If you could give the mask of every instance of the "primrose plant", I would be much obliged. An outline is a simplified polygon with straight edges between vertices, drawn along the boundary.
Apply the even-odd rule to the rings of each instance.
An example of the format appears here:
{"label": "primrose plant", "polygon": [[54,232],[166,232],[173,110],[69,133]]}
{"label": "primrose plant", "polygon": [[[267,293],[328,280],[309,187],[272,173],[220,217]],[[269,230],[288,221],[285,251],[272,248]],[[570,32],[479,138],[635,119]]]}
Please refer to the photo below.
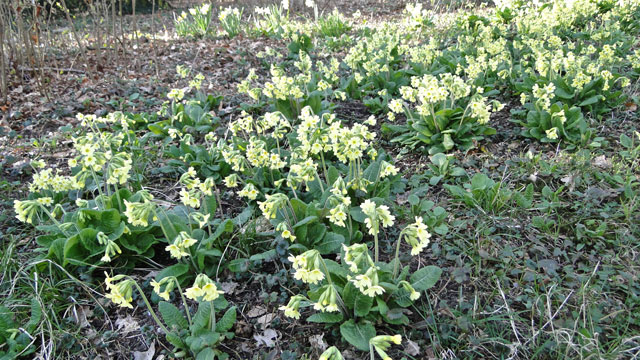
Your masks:
{"label": "primrose plant", "polygon": [[[192,286],[183,291],[177,278],[173,276],[167,276],[158,281],[151,281],[155,294],[165,300],[158,303],[159,317],[141,288],[132,277],[125,275],[118,275],[111,277],[106,274],[105,284],[108,292],[105,296],[115,304],[127,308],[133,308],[133,291],[137,290],[152,317],[156,323],[165,334],[167,341],[174,346],[173,355],[178,358],[187,357],[198,359],[227,359],[229,355],[217,348],[223,341],[234,337],[234,333],[229,331],[234,325],[236,318],[236,307],[229,307],[220,319],[216,319],[216,313],[228,307],[227,301],[221,296],[223,292],[218,289],[218,285],[203,273],[197,276]],[[169,302],[171,292],[177,287],[185,315],[174,305]],[[192,316],[187,298],[198,303],[197,309]]]}
{"label": "primrose plant", "polygon": [[[307,318],[309,322],[330,323],[340,323],[340,332],[343,338],[359,350],[368,351],[373,350],[370,340],[375,339],[376,331],[374,324],[381,321],[391,324],[407,324],[409,320],[404,313],[403,309],[410,306],[420,297],[422,292],[434,286],[441,274],[442,270],[435,266],[427,266],[409,275],[409,267],[400,267],[400,250],[403,242],[411,248],[411,255],[416,256],[423,252],[430,242],[431,235],[422,217],[416,217],[414,222],[406,226],[400,233],[395,245],[395,255],[389,263],[379,261],[380,248],[378,238],[381,229],[393,226],[395,218],[386,206],[368,199],[360,204],[359,208],[367,234],[373,237],[373,254],[366,243],[343,244],[339,263],[322,256],[319,250],[311,249],[289,257],[296,278],[309,286],[307,293],[292,296],[287,305],[281,307],[286,316],[297,319],[301,317],[300,307],[311,306],[318,312]],[[331,211],[329,219],[333,224],[345,226],[347,216],[348,222],[352,222],[351,216],[344,212],[341,206],[349,201],[337,201],[336,211]],[[332,192],[342,194],[341,182],[337,180]],[[385,350],[384,346],[378,345],[375,350]]]}
{"label": "primrose plant", "polygon": [[399,89],[403,99],[390,100],[388,117],[390,121],[395,120],[396,114],[405,114],[408,124],[389,128],[403,133],[392,141],[416,148],[420,144],[426,145],[430,153],[446,152],[456,148],[466,150],[474,146],[475,141],[482,139],[484,135],[495,134],[495,130],[488,125],[492,111],[500,111],[504,106],[495,100],[488,104],[483,92],[483,88],[475,88],[472,95],[472,88],[463,78],[445,72],[438,77],[429,74],[411,78],[411,86],[404,86]]}

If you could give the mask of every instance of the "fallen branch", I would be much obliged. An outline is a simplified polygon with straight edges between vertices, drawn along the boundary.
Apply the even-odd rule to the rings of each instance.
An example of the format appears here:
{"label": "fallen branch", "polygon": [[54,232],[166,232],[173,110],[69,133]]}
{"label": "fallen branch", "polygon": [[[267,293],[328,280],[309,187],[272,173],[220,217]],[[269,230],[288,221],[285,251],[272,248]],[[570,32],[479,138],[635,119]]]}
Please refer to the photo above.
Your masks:
{"label": "fallen branch", "polygon": [[76,69],[68,68],[61,68],[45,67],[35,68],[23,67],[21,66],[17,68],[21,71],[37,71],[44,70],[60,72],[65,72],[80,73],[84,74],[85,72],[86,71]]}

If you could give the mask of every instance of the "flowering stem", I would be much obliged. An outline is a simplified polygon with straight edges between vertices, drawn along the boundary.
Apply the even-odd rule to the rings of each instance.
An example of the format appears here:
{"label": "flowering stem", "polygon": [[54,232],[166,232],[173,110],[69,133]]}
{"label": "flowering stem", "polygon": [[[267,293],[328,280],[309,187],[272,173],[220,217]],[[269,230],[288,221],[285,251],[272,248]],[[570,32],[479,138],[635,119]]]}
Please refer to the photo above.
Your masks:
{"label": "flowering stem", "polygon": [[154,320],[162,329],[165,333],[165,334],[169,334],[170,332],[160,320],[157,315],[153,309],[146,296],[140,287],[135,280],[131,279],[136,287],[149,311],[151,315]]}
{"label": "flowering stem", "polygon": [[210,330],[215,332],[216,324],[215,307],[213,301],[209,301],[210,307]]}
{"label": "flowering stem", "polygon": [[[158,214],[154,207],[153,211],[154,217],[158,219],[157,220],[159,223],[163,233],[169,243],[171,243],[172,240],[169,235],[163,223],[163,222],[158,215]],[[174,231],[175,233],[175,228]],[[177,231],[176,234],[177,236]]]}
{"label": "flowering stem", "polygon": [[[207,201],[203,201],[203,205],[205,213],[209,213],[210,210],[208,208]],[[210,224],[208,220],[207,222],[207,226],[209,234],[210,237],[212,234],[212,229]]]}
{"label": "flowering stem", "polygon": [[441,132],[440,131],[438,124],[436,120],[436,117],[433,104],[430,104],[430,108],[433,121],[435,128],[437,132]]}
{"label": "flowering stem", "polygon": [[97,176],[94,170],[92,169],[91,168],[91,173],[97,189],[99,193],[100,197],[102,201],[102,206],[103,210],[106,209],[105,198],[101,188],[100,187],[99,182],[97,178]]}
{"label": "flowering stem", "polygon": [[[318,255],[321,261],[324,271],[326,275],[329,286],[334,287],[335,291],[335,287],[332,281],[330,272],[329,272],[324,259],[323,257]],[[337,299],[341,308],[342,313],[348,316],[348,312],[340,295],[336,290],[337,298]]]}
{"label": "flowering stem", "polygon": [[402,233],[401,233],[397,240],[394,261],[394,267],[393,274],[392,278],[395,279],[398,273],[399,267],[399,254],[400,246],[403,235]]}
{"label": "flowering stem", "polygon": [[67,237],[69,237],[69,234],[62,228],[61,224],[57,221],[53,215],[44,205],[40,205],[40,207],[49,217],[63,234]]}
{"label": "flowering stem", "polygon": [[181,297],[189,325],[191,326],[192,324],[192,320],[190,314],[189,308],[187,304],[186,299],[184,295],[181,287],[177,278],[176,277],[172,277],[176,284]]}
{"label": "flowering stem", "polygon": [[378,235],[377,231],[374,235],[374,239],[375,253],[375,263],[378,263],[379,259],[379,250],[378,239]]}
{"label": "flowering stem", "polygon": [[321,151],[320,153],[323,170],[325,179],[326,179],[328,186],[329,186],[333,185],[328,183],[329,179],[328,177],[328,173],[325,162],[323,154],[324,151]]}
{"label": "flowering stem", "polygon": [[121,204],[122,202],[117,185],[114,185],[115,191],[116,196],[118,201],[118,211],[121,211]]}
{"label": "flowering stem", "polygon": [[[216,199],[218,204],[218,208],[220,211],[222,217],[224,218],[224,212],[221,199],[220,197],[220,193],[214,181],[213,184],[214,191]],[[215,218],[215,214],[213,214],[214,216]]]}
{"label": "flowering stem", "polygon": [[291,188],[291,189],[295,198],[298,199],[299,199],[295,190],[292,185]]}
{"label": "flowering stem", "polygon": [[322,181],[316,169],[315,171],[316,177],[320,186],[322,194],[324,194],[324,185],[323,187]]}
{"label": "flowering stem", "polygon": [[374,348],[372,344],[371,343],[369,344],[370,350],[370,358],[371,360],[375,360]]}
{"label": "flowering stem", "polygon": [[[293,217],[296,224],[297,224],[298,221],[294,210],[293,206],[288,198],[287,197],[287,202],[291,211]],[[295,190],[294,193],[295,195]]]}

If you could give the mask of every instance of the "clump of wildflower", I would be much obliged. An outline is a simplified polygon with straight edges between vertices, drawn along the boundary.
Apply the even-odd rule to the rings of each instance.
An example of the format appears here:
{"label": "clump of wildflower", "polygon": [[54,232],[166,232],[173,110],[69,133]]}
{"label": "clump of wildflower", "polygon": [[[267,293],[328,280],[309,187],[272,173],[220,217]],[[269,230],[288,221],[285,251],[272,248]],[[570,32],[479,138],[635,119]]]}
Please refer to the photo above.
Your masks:
{"label": "clump of wildflower", "polygon": [[384,178],[388,176],[394,176],[398,174],[398,168],[391,164],[385,161],[382,161],[381,166],[380,174],[380,178]]}
{"label": "clump of wildflower", "polygon": [[190,191],[186,189],[181,189],[180,194],[181,202],[186,206],[192,207],[192,208],[196,209],[200,207],[200,200],[196,191]]}
{"label": "clump of wildflower", "polygon": [[128,181],[129,177],[129,173],[132,168],[132,163],[131,155],[124,152],[120,152],[112,157],[109,162],[106,168],[107,183],[112,185],[117,184],[123,185]]}
{"label": "clump of wildflower", "polygon": [[206,215],[200,212],[194,212],[189,215],[198,223],[199,227],[199,228],[203,228],[209,221],[211,214],[207,213]]}
{"label": "clump of wildflower", "polygon": [[409,293],[409,296],[410,300],[414,301],[420,298],[420,293],[416,291],[412,285],[408,282],[403,280],[399,284],[403,289]]}
{"label": "clump of wildflower", "polygon": [[224,182],[225,186],[229,188],[234,188],[238,186],[238,175],[236,174],[232,174],[225,177]]}
{"label": "clump of wildflower", "polygon": [[169,100],[176,101],[180,101],[184,98],[185,92],[185,90],[183,89],[171,89],[167,95],[167,97]]}
{"label": "clump of wildflower", "polygon": [[265,201],[259,202],[259,207],[263,214],[266,219],[275,219],[277,211],[287,205],[289,201],[288,197],[284,194],[280,193],[277,193],[272,195],[266,194],[265,197]]}
{"label": "clump of wildflower", "polygon": [[330,190],[332,194],[327,201],[332,207],[329,211],[329,221],[337,226],[346,227],[345,221],[347,218],[351,201],[350,197],[347,196],[348,192],[343,179],[340,176],[334,183],[332,189]]}
{"label": "clump of wildflower", "polygon": [[558,130],[557,126],[552,128],[545,131],[547,138],[551,140],[555,140],[558,139]]}
{"label": "clump of wildflower", "polygon": [[120,247],[112,240],[106,235],[102,232],[98,232],[97,239],[99,244],[105,246],[105,251],[104,255],[101,259],[101,261],[105,262],[109,262],[113,259],[111,257],[122,253]]}
{"label": "clump of wildflower", "polygon": [[541,107],[544,110],[549,111],[551,104],[551,102],[555,96],[554,93],[556,89],[554,83],[550,83],[541,88],[538,84],[534,85],[532,90],[533,96],[536,100],[536,105]]}
{"label": "clump of wildflower", "polygon": [[282,233],[281,234],[281,235],[284,239],[288,239],[292,242],[296,240],[296,237],[289,228],[287,222],[283,221],[276,226],[276,230]]}
{"label": "clump of wildflower", "polygon": [[203,274],[199,274],[196,278],[192,287],[186,289],[184,294],[187,298],[198,301],[214,301],[222,294],[225,292],[218,290],[216,285],[207,275]]}

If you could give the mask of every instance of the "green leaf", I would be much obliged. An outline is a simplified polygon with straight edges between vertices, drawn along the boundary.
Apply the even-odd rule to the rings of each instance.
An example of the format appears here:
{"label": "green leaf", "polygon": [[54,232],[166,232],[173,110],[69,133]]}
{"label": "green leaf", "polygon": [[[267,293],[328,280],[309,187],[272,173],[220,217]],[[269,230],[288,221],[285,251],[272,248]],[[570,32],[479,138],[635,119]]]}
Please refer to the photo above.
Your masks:
{"label": "green leaf", "polygon": [[229,270],[235,273],[239,273],[247,271],[249,268],[249,260],[245,258],[239,258],[230,261],[227,267]]}
{"label": "green leaf", "polygon": [[227,219],[218,225],[215,231],[211,236],[207,238],[202,242],[202,246],[204,246],[208,245],[219,238],[223,233],[229,233],[233,232],[234,223],[231,219]]}
{"label": "green leaf", "polygon": [[333,186],[333,185],[338,178],[340,177],[340,173],[335,167],[331,166],[328,169],[327,179],[327,183],[331,186]]}
{"label": "green leaf", "polygon": [[297,222],[293,227],[294,229],[314,222],[318,220],[317,216],[308,216],[303,219]]}
{"label": "green leaf", "polygon": [[354,307],[354,312],[356,316],[364,317],[368,314],[373,304],[373,298],[369,296],[365,295],[358,291],[355,296]]}
{"label": "green leaf", "polygon": [[345,240],[344,236],[333,232],[328,232],[321,241],[314,246],[316,250],[317,250],[322,254],[326,254],[333,253],[339,250],[342,244],[344,244]]}
{"label": "green leaf", "polygon": [[343,323],[340,327],[340,332],[343,338],[352,345],[358,349],[362,351],[369,351],[369,340],[375,336],[376,332],[374,326],[368,323],[355,323],[353,319]]}
{"label": "green leaf", "polygon": [[410,278],[411,285],[413,286],[416,291],[423,291],[428,289],[434,286],[437,281],[439,280],[442,273],[442,269],[436,266],[431,265],[423,268],[413,273]]}
{"label": "green leaf", "polygon": [[578,106],[583,107],[581,106],[586,106],[595,104],[599,102],[602,97],[602,95],[595,95],[581,102]]}
{"label": "green leaf", "polygon": [[211,304],[210,302],[203,302],[199,304],[198,309],[192,319],[192,324],[191,331],[192,333],[200,329],[205,329],[209,327]]}
{"label": "green leaf", "polygon": [[233,306],[226,311],[224,315],[220,318],[216,324],[216,331],[219,332],[225,332],[231,329],[235,323],[236,321],[236,308],[237,307]]}
{"label": "green leaf", "polygon": [[296,216],[296,218],[302,219],[305,218],[305,217],[307,206],[304,202],[298,199],[294,198],[295,199],[290,199],[290,202]]}
{"label": "green leaf", "polygon": [[89,251],[92,255],[104,250],[104,245],[100,245],[97,238],[98,231],[94,229],[90,228],[85,228],[80,231],[78,235],[81,243],[83,247]]}
{"label": "green leaf", "polygon": [[162,279],[166,277],[172,276],[177,278],[185,274],[189,271],[189,267],[187,264],[183,264],[179,263],[180,264],[175,264],[165,268],[156,275],[156,281],[160,281]]}
{"label": "green leaf", "polygon": [[116,230],[119,226],[121,221],[121,217],[120,212],[116,209],[109,209],[105,210],[101,213],[100,220],[99,228],[106,233],[110,233]]}
{"label": "green leaf", "polygon": [[308,323],[309,322],[318,323],[338,323],[342,321],[343,317],[342,313],[319,312],[314,314],[307,318]]}
{"label": "green leaf", "polygon": [[42,316],[42,309],[40,304],[36,297],[32,297],[31,300],[31,316],[28,322],[25,327],[29,332],[33,332],[37,327],[41,320]]}
{"label": "green leaf", "polygon": [[64,245],[63,256],[63,267],[70,263],[76,264],[82,261],[88,255],[84,249],[81,245],[80,240],[80,235],[76,234],[65,241]]}
{"label": "green leaf", "polygon": [[209,347],[206,347],[200,351],[196,357],[196,360],[214,360],[216,355],[215,354],[214,350]]}
{"label": "green leaf", "polygon": [[629,149],[633,146],[633,142],[631,138],[628,136],[624,134],[621,134],[620,137],[620,141],[621,145],[628,149]]}
{"label": "green leaf", "polygon": [[171,328],[184,329],[188,328],[188,324],[187,320],[177,307],[172,304],[165,301],[161,301],[158,305],[158,309],[164,321],[170,329]]}
{"label": "green leaf", "polygon": [[166,334],[166,340],[170,343],[177,348],[182,348],[186,347],[181,337],[176,334],[171,332],[171,333]]}
{"label": "green leaf", "polygon": [[270,250],[252,255],[249,259],[249,260],[253,262],[262,261],[272,261],[277,255],[276,249],[270,249]]}

